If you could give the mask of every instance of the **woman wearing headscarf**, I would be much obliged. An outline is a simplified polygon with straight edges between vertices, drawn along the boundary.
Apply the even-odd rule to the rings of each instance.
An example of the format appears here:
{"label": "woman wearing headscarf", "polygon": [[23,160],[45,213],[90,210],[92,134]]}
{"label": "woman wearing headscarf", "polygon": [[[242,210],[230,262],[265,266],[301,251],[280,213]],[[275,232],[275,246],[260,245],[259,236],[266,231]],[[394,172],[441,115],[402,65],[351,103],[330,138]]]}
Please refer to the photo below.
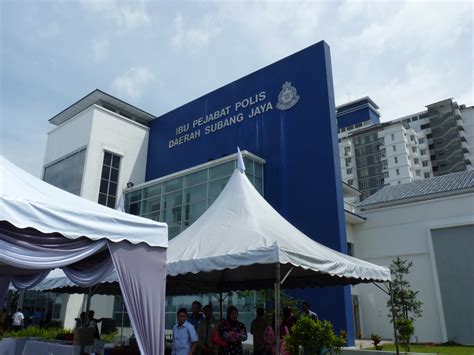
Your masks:
{"label": "woman wearing headscarf", "polygon": [[244,324],[237,320],[238,316],[238,309],[234,306],[229,306],[227,310],[227,319],[222,321],[219,327],[219,331],[222,338],[224,340],[227,342],[227,346],[224,347],[220,346],[218,354],[221,355],[232,355],[236,354],[239,355],[243,354],[242,341],[245,341],[247,338],[247,332]]}

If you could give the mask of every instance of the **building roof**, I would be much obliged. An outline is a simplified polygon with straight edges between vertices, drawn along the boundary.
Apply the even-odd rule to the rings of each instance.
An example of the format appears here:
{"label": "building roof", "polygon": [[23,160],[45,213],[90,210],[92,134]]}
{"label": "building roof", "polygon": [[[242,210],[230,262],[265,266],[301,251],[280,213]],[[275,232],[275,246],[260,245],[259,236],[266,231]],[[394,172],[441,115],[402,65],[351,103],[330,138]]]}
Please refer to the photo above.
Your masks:
{"label": "building roof", "polygon": [[377,192],[363,201],[358,205],[362,210],[366,210],[381,207],[386,207],[392,205],[396,205],[437,198],[459,194],[469,192],[474,192],[474,169],[462,172],[445,175],[414,182],[392,186],[387,186]]}
{"label": "building roof", "polygon": [[151,121],[157,117],[121,100],[98,89],[96,89],[61,112],[49,119],[49,122],[55,125],[60,125],[89,107],[95,104],[99,104],[102,106],[104,103],[125,113],[132,116],[132,119],[146,125]]}
{"label": "building roof", "polygon": [[370,97],[366,96],[355,100],[350,101],[346,103],[336,106],[336,110],[339,111],[349,106],[360,103],[368,103],[376,109],[379,109],[379,107]]}

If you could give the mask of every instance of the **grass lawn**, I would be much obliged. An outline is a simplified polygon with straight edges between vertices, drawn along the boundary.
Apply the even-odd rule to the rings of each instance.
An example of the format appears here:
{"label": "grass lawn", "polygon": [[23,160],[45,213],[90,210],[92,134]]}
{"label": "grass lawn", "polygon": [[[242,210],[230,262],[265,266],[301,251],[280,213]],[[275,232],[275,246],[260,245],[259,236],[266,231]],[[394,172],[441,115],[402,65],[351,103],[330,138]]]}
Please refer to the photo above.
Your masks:
{"label": "grass lawn", "polygon": [[[455,354],[470,355],[474,355],[474,346],[445,346],[439,345],[441,346],[431,345],[411,345],[411,352],[426,353],[433,353],[447,355]],[[389,351],[395,351],[395,344],[384,344],[382,350]],[[400,354],[404,354],[404,349],[401,345],[399,348]]]}

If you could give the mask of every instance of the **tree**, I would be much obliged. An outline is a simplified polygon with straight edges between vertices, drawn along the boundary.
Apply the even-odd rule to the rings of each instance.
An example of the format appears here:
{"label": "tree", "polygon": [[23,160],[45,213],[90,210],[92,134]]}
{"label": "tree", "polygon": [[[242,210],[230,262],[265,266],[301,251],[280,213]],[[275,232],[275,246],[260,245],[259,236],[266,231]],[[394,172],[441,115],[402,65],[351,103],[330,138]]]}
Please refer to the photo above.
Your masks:
{"label": "tree", "polygon": [[410,351],[410,339],[414,332],[414,320],[422,316],[422,302],[417,300],[418,291],[412,290],[409,282],[405,279],[414,263],[401,259],[398,257],[391,263],[390,270],[392,275],[391,290],[391,297],[387,302],[387,306],[391,312],[388,315],[392,323],[395,323],[395,327],[398,337],[404,343],[406,351]]}

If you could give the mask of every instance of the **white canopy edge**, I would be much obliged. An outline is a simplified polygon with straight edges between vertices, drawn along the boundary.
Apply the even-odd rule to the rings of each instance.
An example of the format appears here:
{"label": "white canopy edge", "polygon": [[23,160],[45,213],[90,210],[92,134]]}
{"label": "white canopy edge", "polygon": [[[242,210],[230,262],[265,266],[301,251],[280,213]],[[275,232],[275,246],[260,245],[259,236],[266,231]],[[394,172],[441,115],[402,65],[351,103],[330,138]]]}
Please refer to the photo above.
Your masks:
{"label": "white canopy edge", "polygon": [[43,233],[59,233],[65,237],[71,239],[86,237],[92,240],[106,239],[112,242],[128,241],[132,244],[145,243],[150,246],[162,247],[166,248],[168,244],[168,228],[166,223],[162,223],[124,213],[82,198],[55,187],[27,173],[0,155],[0,221],[5,221],[19,228],[33,228]]}
{"label": "white canopy edge", "polygon": [[233,269],[246,265],[279,263],[292,265],[300,268],[343,278],[352,278],[364,280],[390,281],[390,272],[388,268],[370,263],[335,251],[309,238],[283,218],[258,192],[243,173],[236,169],[226,186],[217,199],[198,220],[170,242],[167,263],[167,273],[170,277],[189,273],[194,274],[216,270]]}

